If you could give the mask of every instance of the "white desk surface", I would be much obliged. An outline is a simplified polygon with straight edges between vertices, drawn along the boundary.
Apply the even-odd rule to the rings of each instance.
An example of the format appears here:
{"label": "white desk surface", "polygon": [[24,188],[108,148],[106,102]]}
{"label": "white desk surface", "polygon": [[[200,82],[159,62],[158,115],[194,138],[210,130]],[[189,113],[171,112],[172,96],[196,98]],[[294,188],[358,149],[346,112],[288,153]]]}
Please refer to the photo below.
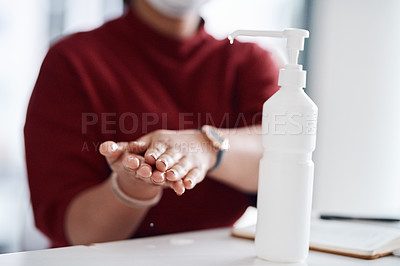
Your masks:
{"label": "white desk surface", "polygon": [[77,246],[62,248],[6,254],[0,255],[0,266],[63,266],[67,265],[76,266],[104,266],[143,265],[147,266],[156,265],[191,265],[241,265],[270,265],[312,266],[317,265],[328,266],[365,265],[400,266],[400,257],[389,256],[373,260],[366,260],[312,251],[305,263],[295,264],[276,264],[256,258],[253,241],[231,237],[229,228],[199,231],[168,235],[90,245],[91,246]]}

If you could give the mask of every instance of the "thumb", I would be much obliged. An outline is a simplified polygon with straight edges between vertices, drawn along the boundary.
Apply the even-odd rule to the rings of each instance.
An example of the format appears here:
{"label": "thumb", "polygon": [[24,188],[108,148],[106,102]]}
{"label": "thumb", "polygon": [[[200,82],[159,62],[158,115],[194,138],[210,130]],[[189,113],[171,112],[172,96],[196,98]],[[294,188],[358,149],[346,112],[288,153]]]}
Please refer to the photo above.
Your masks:
{"label": "thumb", "polygon": [[99,150],[102,155],[105,156],[109,165],[113,164],[121,155],[126,149],[128,143],[124,142],[116,143],[112,141],[106,141],[101,144]]}

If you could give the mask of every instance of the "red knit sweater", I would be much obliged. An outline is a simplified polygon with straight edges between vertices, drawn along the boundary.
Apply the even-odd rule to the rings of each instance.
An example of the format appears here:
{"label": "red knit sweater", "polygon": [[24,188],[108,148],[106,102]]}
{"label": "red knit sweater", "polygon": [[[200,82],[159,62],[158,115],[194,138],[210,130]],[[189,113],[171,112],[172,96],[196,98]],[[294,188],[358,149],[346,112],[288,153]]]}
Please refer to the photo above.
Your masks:
{"label": "red knit sweater", "polygon": [[[254,44],[245,44],[238,42],[230,46],[227,40],[219,41],[207,34],[202,25],[195,37],[182,41],[172,39],[157,32],[146,25],[131,11],[122,17],[108,23],[93,31],[75,34],[65,38],[51,47],[44,61],[30,100],[25,127],[26,159],[32,203],[37,227],[51,239],[53,246],[68,245],[64,232],[65,211],[72,198],[84,190],[103,182],[111,173],[104,157],[97,151],[100,143],[107,140],[120,141],[131,141],[156,129],[180,129],[197,128],[204,124],[211,124],[218,127],[235,127],[261,123],[262,103],[277,90],[277,69],[269,54]],[[243,212],[250,203],[249,196],[208,178],[179,198],[172,190],[166,190],[159,204],[151,209],[133,237],[146,236],[231,225]]]}

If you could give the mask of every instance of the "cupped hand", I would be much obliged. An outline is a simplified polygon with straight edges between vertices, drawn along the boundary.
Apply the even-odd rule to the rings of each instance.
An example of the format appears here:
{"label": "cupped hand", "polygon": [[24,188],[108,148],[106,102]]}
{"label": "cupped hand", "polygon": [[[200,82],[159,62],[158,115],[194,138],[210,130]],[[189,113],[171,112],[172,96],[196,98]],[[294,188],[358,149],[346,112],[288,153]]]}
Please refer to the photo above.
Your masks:
{"label": "cupped hand", "polygon": [[[110,141],[106,141],[100,145],[100,152],[106,159],[110,167],[118,176],[118,181],[122,189],[129,195],[138,199],[148,199],[157,195],[163,187],[170,187],[173,185],[167,182],[157,183],[151,178],[153,170],[152,171],[152,166],[145,162],[144,156],[132,153],[129,149],[130,145],[126,142],[121,142],[117,143]],[[140,143],[135,145],[136,148],[141,148]]]}
{"label": "cupped hand", "polygon": [[[183,130],[179,131],[165,130],[157,130],[140,138],[135,142],[129,143],[129,149],[138,153],[144,152],[145,163],[156,166],[150,178],[154,183],[172,182],[175,192],[179,195],[183,194],[186,189],[191,189],[203,180],[206,175],[208,170],[214,165],[216,161],[217,153],[205,136],[198,130]],[[145,171],[141,169],[147,165],[145,164],[139,167],[138,171]]]}

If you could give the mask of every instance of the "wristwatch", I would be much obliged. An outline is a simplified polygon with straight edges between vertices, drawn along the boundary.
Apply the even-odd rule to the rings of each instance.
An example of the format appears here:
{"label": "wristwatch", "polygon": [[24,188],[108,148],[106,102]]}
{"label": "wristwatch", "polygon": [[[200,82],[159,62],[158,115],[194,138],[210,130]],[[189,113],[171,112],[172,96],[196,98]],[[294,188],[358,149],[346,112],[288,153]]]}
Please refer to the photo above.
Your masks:
{"label": "wristwatch", "polygon": [[217,151],[217,160],[215,164],[212,168],[207,171],[210,172],[216,169],[220,164],[221,163],[224,152],[230,148],[229,139],[224,136],[218,129],[212,126],[208,125],[203,125],[200,129],[201,131],[211,144]]}

